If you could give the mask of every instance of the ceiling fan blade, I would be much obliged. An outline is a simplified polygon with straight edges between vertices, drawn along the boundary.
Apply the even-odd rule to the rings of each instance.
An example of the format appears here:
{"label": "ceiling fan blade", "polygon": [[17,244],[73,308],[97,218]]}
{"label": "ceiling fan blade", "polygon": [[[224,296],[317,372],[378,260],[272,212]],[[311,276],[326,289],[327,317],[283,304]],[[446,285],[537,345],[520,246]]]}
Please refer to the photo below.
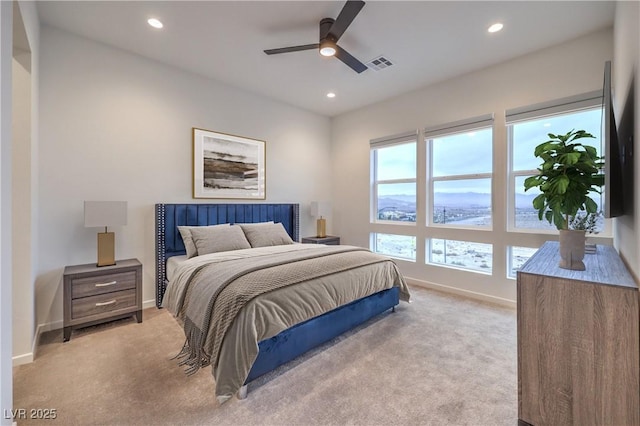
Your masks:
{"label": "ceiling fan blade", "polygon": [[342,61],[351,68],[358,73],[362,73],[364,71],[368,69],[368,67],[339,46],[336,45],[336,52],[335,57]]}
{"label": "ceiling fan blade", "polygon": [[319,49],[319,43],[314,43],[316,44],[311,44],[295,46],[273,49],[263,50],[268,55],[278,54],[292,52],[308,50],[315,49]]}
{"label": "ceiling fan blade", "polygon": [[329,33],[335,37],[334,41],[338,41],[343,34],[364,6],[366,2],[358,0],[348,0],[345,5],[329,30]]}

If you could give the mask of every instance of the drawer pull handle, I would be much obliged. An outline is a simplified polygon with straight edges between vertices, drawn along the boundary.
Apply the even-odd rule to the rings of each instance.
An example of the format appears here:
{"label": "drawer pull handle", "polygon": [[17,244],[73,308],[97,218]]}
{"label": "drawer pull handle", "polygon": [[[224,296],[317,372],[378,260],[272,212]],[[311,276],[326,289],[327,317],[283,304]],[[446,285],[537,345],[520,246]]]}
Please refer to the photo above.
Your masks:
{"label": "drawer pull handle", "polygon": [[109,282],[105,283],[101,283],[95,284],[95,287],[103,287],[107,286],[116,285],[117,283],[118,282],[114,280],[114,281]]}
{"label": "drawer pull handle", "polygon": [[95,303],[95,306],[98,307],[110,305],[117,303],[115,299],[107,302],[103,302]]}

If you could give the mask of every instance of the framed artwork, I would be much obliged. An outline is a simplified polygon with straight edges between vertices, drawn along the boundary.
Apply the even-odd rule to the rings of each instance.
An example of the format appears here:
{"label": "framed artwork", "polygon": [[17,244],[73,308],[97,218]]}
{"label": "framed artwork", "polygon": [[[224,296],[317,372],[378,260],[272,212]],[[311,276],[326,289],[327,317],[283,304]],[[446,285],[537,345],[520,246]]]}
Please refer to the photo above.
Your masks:
{"label": "framed artwork", "polygon": [[193,198],[253,199],[266,199],[265,164],[265,141],[215,132],[203,129],[193,128]]}

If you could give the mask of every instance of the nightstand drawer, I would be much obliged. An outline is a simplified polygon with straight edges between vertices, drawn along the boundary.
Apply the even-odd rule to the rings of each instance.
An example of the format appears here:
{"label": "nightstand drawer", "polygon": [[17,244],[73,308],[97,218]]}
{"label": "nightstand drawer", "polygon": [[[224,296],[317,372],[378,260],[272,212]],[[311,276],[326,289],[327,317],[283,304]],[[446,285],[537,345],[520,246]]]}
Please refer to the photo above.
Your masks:
{"label": "nightstand drawer", "polygon": [[92,296],[129,289],[134,289],[136,286],[136,271],[127,271],[129,272],[106,274],[96,276],[80,278],[74,278],[71,280],[72,292],[72,298],[75,299],[82,297]]}
{"label": "nightstand drawer", "polygon": [[115,311],[136,306],[136,289],[130,289],[121,291],[109,293],[73,300],[71,308],[71,317],[74,319]]}

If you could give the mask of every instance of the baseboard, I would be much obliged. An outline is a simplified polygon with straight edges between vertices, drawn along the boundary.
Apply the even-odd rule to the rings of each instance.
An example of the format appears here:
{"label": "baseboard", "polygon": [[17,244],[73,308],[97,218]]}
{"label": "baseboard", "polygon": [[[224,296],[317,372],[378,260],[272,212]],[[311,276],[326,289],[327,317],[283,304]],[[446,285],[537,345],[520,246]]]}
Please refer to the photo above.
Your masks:
{"label": "baseboard", "polygon": [[48,323],[39,324],[37,330],[36,334],[36,338],[39,339],[39,335],[42,333],[59,329],[63,328],[64,325],[63,320],[57,320],[59,321],[55,321]]}
{"label": "baseboard", "polygon": [[443,292],[457,295],[494,304],[509,308],[515,309],[517,306],[516,301],[488,295],[471,291],[448,286],[409,277],[405,277],[408,284]]}
{"label": "baseboard", "polygon": [[20,365],[26,364],[30,363],[34,361],[36,357],[36,353],[42,331],[42,328],[46,325],[40,324],[36,329],[32,344],[32,348],[31,352],[19,355],[12,357],[13,367]]}
{"label": "baseboard", "polygon": [[26,364],[33,362],[34,358],[34,354],[35,353],[31,352],[30,353],[22,354],[23,355],[13,356],[12,359],[13,367]]}
{"label": "baseboard", "polygon": [[32,352],[14,356],[12,359],[14,367],[20,365],[27,364],[33,362],[36,356],[37,348],[39,344],[42,333],[62,328],[63,326],[63,321],[57,321],[49,323],[41,324],[37,326],[32,346]]}
{"label": "baseboard", "polygon": [[143,309],[152,308],[156,306],[156,302],[155,299],[150,299],[152,300],[143,301],[142,306]]}

